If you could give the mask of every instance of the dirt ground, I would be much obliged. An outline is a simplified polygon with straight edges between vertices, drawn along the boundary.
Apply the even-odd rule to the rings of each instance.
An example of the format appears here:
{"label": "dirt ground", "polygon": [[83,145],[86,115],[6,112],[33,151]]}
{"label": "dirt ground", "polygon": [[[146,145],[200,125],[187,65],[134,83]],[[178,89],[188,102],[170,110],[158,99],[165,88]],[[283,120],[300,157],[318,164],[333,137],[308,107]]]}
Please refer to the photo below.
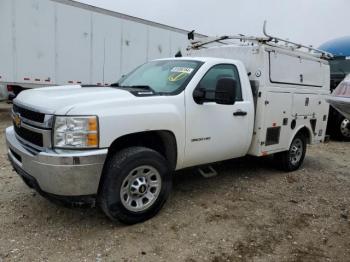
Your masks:
{"label": "dirt ground", "polygon": [[275,169],[270,159],[247,158],[225,162],[214,165],[219,175],[213,178],[203,178],[193,169],[182,171],[175,175],[173,191],[169,200],[158,216],[144,223],[132,226],[111,223],[99,209],[69,209],[52,204],[27,187],[13,171],[7,159],[4,134],[4,128],[10,125],[9,106],[0,103],[0,261],[184,261],[188,262],[203,261],[221,262],[226,261],[350,261],[350,143],[335,142],[309,147],[305,162],[301,170],[287,174]]}

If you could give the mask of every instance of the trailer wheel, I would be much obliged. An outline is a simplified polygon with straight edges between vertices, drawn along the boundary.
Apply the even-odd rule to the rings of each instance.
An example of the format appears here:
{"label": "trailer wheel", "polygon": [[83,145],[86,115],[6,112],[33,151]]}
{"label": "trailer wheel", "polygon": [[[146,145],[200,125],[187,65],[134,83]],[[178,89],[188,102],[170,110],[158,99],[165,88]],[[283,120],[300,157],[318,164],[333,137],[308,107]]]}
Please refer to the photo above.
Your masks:
{"label": "trailer wheel", "polygon": [[133,224],[145,221],[156,215],[160,210],[166,201],[171,190],[172,180],[168,165],[166,160],[162,155],[155,151],[144,147],[132,147],[120,151],[114,154],[107,162],[99,194],[99,204],[106,215],[113,221],[119,221],[126,224]]}
{"label": "trailer wheel", "polygon": [[337,137],[341,140],[350,141],[350,120],[346,119],[345,117],[341,117],[337,123],[338,132]]}
{"label": "trailer wheel", "polygon": [[306,144],[307,142],[305,137],[301,134],[297,134],[294,138],[288,151],[281,152],[274,155],[275,160],[277,165],[283,170],[287,172],[295,171],[296,170],[300,167],[304,160],[306,152]]}

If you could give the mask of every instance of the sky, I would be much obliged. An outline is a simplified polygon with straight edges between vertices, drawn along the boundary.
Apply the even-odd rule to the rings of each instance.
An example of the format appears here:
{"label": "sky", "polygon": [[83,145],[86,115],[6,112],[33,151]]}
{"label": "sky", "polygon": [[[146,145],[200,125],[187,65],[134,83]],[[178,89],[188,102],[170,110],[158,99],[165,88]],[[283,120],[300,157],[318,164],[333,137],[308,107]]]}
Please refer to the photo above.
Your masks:
{"label": "sky", "polygon": [[350,0],[217,0],[215,1],[209,0],[108,0],[79,0],[81,2],[126,14],[176,27],[188,30],[195,30],[200,33],[212,36],[242,34],[247,35],[262,36],[263,21],[267,20],[267,30],[270,34],[308,45],[312,45],[316,47],[329,40],[339,37],[350,35],[350,29],[348,20],[350,8]]}

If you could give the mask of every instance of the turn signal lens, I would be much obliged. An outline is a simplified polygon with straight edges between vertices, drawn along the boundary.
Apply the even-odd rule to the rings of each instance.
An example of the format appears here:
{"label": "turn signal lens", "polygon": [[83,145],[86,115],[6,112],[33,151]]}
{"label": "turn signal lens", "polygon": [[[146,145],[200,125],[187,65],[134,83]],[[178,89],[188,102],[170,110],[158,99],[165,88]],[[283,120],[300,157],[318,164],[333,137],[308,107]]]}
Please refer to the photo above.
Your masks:
{"label": "turn signal lens", "polygon": [[96,133],[98,125],[97,124],[97,118],[95,117],[91,117],[93,118],[89,118],[88,125],[88,130],[91,131],[95,131]]}
{"label": "turn signal lens", "polygon": [[92,134],[88,134],[88,138],[87,145],[90,147],[97,147],[98,145],[98,137],[96,133]]}

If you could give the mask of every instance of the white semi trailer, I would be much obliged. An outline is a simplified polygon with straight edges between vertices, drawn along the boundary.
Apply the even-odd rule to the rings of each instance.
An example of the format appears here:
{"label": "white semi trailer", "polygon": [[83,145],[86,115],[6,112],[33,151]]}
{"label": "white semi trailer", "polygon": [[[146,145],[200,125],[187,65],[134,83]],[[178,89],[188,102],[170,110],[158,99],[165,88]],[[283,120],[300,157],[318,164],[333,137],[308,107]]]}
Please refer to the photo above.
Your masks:
{"label": "white semi trailer", "polygon": [[23,88],[29,88],[56,85],[90,84],[103,86],[108,85],[137,66],[149,60],[165,57],[171,57],[188,46],[187,31],[91,6],[73,1],[67,0],[0,0],[0,83],[17,92]]}

